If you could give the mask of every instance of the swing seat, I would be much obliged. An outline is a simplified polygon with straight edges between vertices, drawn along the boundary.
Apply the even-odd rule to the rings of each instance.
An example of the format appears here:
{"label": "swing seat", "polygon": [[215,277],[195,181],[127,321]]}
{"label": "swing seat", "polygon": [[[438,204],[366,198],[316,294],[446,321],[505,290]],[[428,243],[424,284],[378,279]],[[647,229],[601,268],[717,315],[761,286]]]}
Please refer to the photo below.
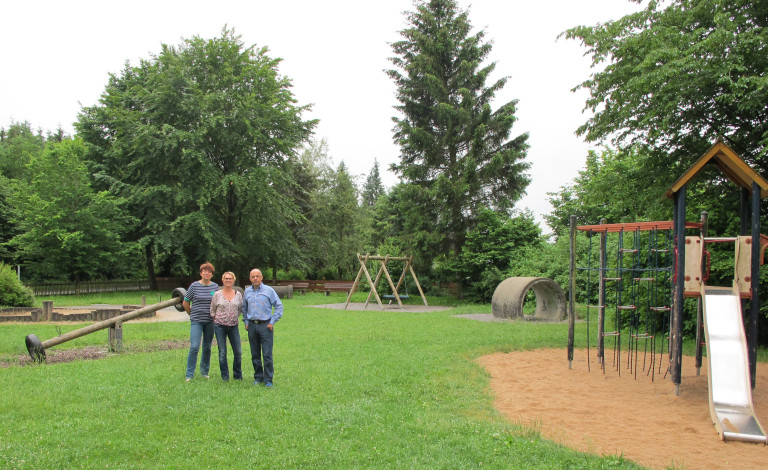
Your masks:
{"label": "swing seat", "polygon": [[[381,295],[381,298],[387,300],[396,300],[396,296],[394,295],[386,294],[388,295]],[[409,297],[409,295],[405,294],[401,295],[399,295],[400,299],[403,300],[407,300]]]}

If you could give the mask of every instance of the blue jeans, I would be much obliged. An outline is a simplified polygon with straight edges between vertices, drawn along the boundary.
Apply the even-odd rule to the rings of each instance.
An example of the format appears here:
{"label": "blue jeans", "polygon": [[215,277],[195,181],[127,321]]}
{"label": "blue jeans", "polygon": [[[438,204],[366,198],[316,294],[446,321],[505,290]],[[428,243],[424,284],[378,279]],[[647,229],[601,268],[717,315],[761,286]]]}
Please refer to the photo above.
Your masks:
{"label": "blue jeans", "polygon": [[248,321],[248,336],[251,353],[251,357],[254,370],[254,380],[262,382],[272,382],[274,373],[272,352],[273,346],[273,332],[268,327],[266,322],[260,324],[254,321]]}
{"label": "blue jeans", "polygon": [[219,363],[222,380],[229,380],[229,373],[227,357],[227,337],[232,346],[233,354],[233,375],[235,380],[242,380],[241,358],[242,352],[242,347],[239,330],[239,325],[229,326],[214,323],[214,330],[217,341],[219,354]]}
{"label": "blue jeans", "polygon": [[186,378],[190,379],[194,377],[197,361],[198,354],[201,344],[202,337],[202,355],[200,363],[200,374],[208,377],[210,365],[211,347],[214,334],[213,322],[203,322],[191,321],[190,338],[190,347],[187,361]]}

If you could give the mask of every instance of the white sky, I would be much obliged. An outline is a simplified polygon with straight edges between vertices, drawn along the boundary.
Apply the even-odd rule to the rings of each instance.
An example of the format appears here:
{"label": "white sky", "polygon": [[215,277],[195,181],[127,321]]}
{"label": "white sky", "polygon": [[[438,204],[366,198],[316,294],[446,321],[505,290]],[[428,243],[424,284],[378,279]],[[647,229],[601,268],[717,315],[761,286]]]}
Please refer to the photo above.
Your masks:
{"label": "white sky", "polygon": [[[96,104],[111,72],[119,73],[127,60],[134,66],[141,59],[160,52],[161,44],[179,44],[184,37],[217,38],[225,25],[236,30],[246,45],[268,46],[270,56],[283,58],[279,72],[291,79],[298,104],[313,104],[312,112],[303,117],[320,119],[315,138],[326,138],[334,164],[343,161],[362,182],[377,158],[385,186],[392,186],[397,180],[387,167],[398,160],[398,148],[391,142],[396,88],[382,70],[391,68],[391,43],[400,39],[398,32],[406,27],[402,11],[413,10],[412,0],[215,0],[135,0],[127,3],[104,0],[24,0],[4,3],[0,11],[0,43],[3,49],[0,79],[0,127],[26,120],[35,128],[52,131],[60,126],[70,135],[80,107]],[[494,107],[518,98],[517,122],[511,135],[529,132],[532,183],[518,208],[530,208],[539,219],[551,210],[546,194],[570,183],[583,165],[589,147],[573,133],[587,118],[582,112],[587,94],[569,91],[592,73],[583,48],[575,41],[555,38],[567,28],[616,19],[642,7],[626,0],[459,0],[475,29],[486,29],[486,39],[495,43],[488,60],[497,62],[495,78],[510,76]]]}

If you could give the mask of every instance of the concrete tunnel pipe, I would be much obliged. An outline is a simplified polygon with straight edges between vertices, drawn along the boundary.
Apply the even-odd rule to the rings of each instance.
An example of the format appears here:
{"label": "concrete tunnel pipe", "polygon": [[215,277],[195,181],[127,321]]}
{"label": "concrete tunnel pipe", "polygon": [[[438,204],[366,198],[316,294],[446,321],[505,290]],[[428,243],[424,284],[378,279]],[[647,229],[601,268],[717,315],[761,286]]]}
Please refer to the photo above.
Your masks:
{"label": "concrete tunnel pipe", "polygon": [[555,321],[562,320],[566,315],[566,299],[563,290],[551,279],[539,277],[511,277],[501,282],[494,292],[492,299],[492,313],[495,318],[506,319],[524,319],[523,310],[526,294],[532,289],[536,297],[536,308],[533,317],[540,320]]}

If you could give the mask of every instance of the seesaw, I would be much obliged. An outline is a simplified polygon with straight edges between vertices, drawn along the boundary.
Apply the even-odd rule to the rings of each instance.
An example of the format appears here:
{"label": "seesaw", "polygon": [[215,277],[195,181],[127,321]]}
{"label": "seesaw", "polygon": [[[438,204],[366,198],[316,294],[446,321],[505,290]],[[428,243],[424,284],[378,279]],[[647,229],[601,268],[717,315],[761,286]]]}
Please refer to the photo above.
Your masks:
{"label": "seesaw", "polygon": [[[45,350],[52,347],[83,336],[106,328],[119,329],[122,335],[122,323],[141,316],[173,305],[179,311],[184,311],[182,304],[187,289],[182,288],[177,288],[173,290],[171,299],[138,309],[82,328],[41,342],[37,336],[33,334],[28,335],[25,339],[26,346],[29,354],[33,361],[38,362],[43,362],[46,358]],[[112,331],[110,331],[110,340],[113,336]]]}

